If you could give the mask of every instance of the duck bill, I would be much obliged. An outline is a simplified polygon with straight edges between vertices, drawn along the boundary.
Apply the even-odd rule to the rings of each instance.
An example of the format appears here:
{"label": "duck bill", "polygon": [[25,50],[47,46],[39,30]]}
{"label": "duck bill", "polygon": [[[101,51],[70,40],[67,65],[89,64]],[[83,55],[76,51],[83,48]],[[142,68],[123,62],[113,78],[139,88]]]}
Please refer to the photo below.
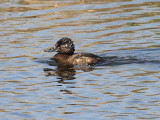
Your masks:
{"label": "duck bill", "polygon": [[44,52],[52,52],[57,51],[57,49],[54,45],[54,47],[50,48],[44,50]]}

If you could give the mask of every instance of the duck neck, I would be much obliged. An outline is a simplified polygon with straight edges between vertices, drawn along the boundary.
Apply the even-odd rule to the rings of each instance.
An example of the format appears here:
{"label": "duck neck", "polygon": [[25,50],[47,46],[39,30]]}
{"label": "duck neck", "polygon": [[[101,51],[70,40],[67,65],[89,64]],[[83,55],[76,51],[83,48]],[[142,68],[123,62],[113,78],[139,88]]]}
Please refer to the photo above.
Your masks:
{"label": "duck neck", "polygon": [[75,52],[71,52],[67,53],[67,55],[73,55],[74,53]]}

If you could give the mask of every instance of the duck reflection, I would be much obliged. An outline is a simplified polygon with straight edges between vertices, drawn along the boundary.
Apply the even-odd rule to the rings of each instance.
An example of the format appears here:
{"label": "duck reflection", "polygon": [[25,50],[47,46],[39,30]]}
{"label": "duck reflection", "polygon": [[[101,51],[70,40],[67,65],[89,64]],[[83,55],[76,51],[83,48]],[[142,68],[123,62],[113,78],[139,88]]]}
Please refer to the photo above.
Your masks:
{"label": "duck reflection", "polygon": [[47,72],[46,76],[58,76],[58,79],[61,79],[57,82],[65,84],[73,84],[75,83],[67,80],[71,80],[76,79],[75,74],[76,76],[76,71],[80,70],[86,72],[88,72],[94,70],[94,68],[90,66],[83,66],[83,67],[81,66],[77,67],[79,66],[68,65],[64,64],[56,63],[52,61],[48,61],[47,63],[51,66],[56,66],[56,68],[54,69],[48,68],[44,68],[43,70],[46,74]]}

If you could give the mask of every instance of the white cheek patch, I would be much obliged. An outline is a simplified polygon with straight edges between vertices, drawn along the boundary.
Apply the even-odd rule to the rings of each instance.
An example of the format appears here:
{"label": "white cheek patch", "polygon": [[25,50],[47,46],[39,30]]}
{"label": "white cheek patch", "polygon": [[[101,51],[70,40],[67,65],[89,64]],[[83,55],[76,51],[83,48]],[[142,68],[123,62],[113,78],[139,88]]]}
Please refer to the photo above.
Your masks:
{"label": "white cheek patch", "polygon": [[67,43],[65,46],[65,47],[69,47]]}

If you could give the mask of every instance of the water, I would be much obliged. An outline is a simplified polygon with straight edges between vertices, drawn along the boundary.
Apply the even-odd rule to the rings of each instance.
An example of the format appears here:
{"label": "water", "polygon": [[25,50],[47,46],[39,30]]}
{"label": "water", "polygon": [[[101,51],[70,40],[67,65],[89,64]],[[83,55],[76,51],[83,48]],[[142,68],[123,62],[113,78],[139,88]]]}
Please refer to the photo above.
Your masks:
{"label": "water", "polygon": [[[0,3],[0,88],[0,119],[5,120],[11,120],[15,119],[20,120],[28,119],[35,120],[90,120],[140,120],[145,119],[160,120],[160,115],[160,56],[160,4],[159,0],[96,0],[49,0],[45,1],[41,0],[1,0]],[[76,48],[76,52],[90,52],[108,58],[108,62],[102,64],[97,66],[69,66],[59,65],[54,62],[49,60],[55,53],[44,53],[43,50],[55,44],[56,41],[63,37],[70,37],[74,41]]]}

